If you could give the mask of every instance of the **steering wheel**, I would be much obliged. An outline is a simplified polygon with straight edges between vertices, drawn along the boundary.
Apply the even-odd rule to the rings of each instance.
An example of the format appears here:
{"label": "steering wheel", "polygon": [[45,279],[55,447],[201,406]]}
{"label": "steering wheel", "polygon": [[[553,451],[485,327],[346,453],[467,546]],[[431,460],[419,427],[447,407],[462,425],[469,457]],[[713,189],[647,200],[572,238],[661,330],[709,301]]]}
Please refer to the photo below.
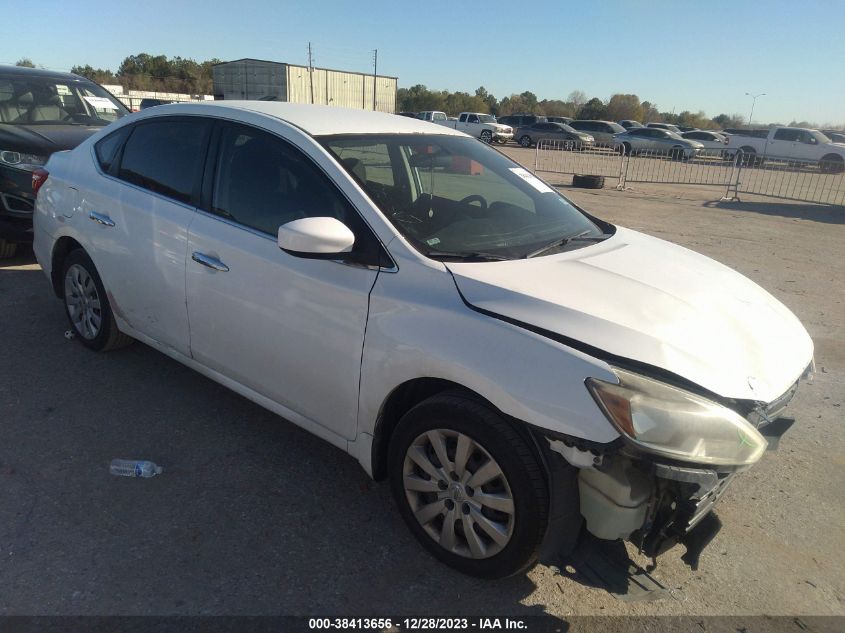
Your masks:
{"label": "steering wheel", "polygon": [[483,196],[476,194],[472,194],[460,200],[460,204],[464,205],[468,205],[473,202],[478,201],[482,209],[488,209],[488,204],[486,200]]}

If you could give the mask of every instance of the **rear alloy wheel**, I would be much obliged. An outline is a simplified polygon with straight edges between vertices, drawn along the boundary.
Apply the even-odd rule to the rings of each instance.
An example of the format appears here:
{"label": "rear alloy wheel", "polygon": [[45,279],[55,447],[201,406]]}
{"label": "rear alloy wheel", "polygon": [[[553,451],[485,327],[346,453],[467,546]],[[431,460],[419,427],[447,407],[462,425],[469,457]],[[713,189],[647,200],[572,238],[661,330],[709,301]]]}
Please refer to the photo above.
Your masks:
{"label": "rear alloy wheel", "polygon": [[488,130],[484,130],[481,132],[480,139],[481,141],[489,145],[492,141],[492,132]]}
{"label": "rear alloy wheel", "polygon": [[74,250],[65,258],[63,270],[63,296],[66,314],[75,334],[84,345],[96,351],[104,351],[125,346],[134,340],[118,330],[105,290],[92,261],[83,250]]}
{"label": "rear alloy wheel", "polygon": [[535,564],[547,523],[549,492],[538,459],[520,434],[489,406],[454,392],[433,397],[417,405],[402,418],[391,439],[388,461],[392,492],[406,523],[422,545],[441,561],[467,574],[490,578],[505,577],[525,570]]}
{"label": "rear alloy wheel", "polygon": [[522,135],[524,136],[520,137],[519,142],[520,146],[527,148],[531,147],[532,142],[531,138],[527,135]]}

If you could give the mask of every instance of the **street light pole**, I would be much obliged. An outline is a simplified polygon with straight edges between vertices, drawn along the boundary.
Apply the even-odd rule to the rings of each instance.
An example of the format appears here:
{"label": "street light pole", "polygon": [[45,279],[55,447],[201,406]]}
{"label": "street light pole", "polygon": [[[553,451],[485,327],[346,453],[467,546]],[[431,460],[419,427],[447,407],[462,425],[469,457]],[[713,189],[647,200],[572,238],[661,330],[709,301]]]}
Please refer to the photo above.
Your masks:
{"label": "street light pole", "polygon": [[751,96],[753,100],[752,101],[752,105],[750,114],[749,119],[749,127],[752,123],[753,113],[757,98],[766,95],[766,93],[760,93],[755,95],[746,91],[746,96]]}

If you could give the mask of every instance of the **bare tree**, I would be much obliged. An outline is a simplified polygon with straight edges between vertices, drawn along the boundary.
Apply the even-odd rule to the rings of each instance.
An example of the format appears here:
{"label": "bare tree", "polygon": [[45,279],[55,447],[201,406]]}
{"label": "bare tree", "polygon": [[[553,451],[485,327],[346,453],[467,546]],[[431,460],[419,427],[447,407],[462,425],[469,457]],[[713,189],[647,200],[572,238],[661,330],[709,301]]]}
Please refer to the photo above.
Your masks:
{"label": "bare tree", "polygon": [[19,67],[35,68],[35,64],[33,63],[31,59],[25,57],[18,60],[15,65]]}

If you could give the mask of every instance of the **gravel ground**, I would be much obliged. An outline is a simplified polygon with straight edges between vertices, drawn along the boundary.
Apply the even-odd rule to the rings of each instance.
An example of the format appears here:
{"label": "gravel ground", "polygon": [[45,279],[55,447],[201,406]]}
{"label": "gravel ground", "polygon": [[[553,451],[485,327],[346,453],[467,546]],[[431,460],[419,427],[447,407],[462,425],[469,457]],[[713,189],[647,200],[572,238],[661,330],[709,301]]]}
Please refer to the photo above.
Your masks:
{"label": "gravel ground", "polygon": [[[655,575],[672,593],[662,601],[628,603],[540,566],[524,576],[489,583],[460,575],[434,561],[417,545],[397,514],[386,484],[373,484],[352,458],[142,344],[100,356],[61,336],[67,327],[61,305],[30,255],[0,263],[0,316],[6,329],[0,377],[0,614],[150,614],[449,615],[722,614],[845,615],[845,454],[842,434],[845,358],[845,210],[764,200],[718,203],[719,190],[647,185],[628,192],[570,189],[568,175],[551,177],[578,204],[602,218],[684,245],[726,263],[768,289],[798,315],[816,341],[816,381],[800,390],[790,410],[799,420],[776,452],[735,480],[718,508],[725,527],[703,555],[699,572],[691,572],[673,551],[661,558]],[[149,458],[166,467],[163,475],[149,480],[116,479],[107,473],[113,457]],[[506,151],[532,166],[532,152],[510,148]]]}

